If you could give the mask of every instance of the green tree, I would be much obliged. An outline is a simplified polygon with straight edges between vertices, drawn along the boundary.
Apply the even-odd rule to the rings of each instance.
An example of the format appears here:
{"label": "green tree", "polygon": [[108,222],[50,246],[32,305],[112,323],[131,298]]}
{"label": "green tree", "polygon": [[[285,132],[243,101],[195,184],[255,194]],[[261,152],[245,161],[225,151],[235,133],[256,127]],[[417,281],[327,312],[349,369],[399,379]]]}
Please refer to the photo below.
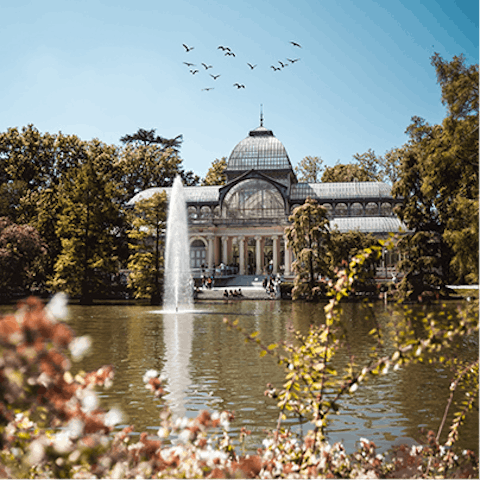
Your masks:
{"label": "green tree", "polygon": [[171,186],[176,175],[180,174],[184,185],[197,185],[200,178],[191,171],[184,171],[182,164],[182,160],[179,154],[179,149],[182,142],[182,135],[177,136],[173,139],[167,139],[155,134],[155,129],[149,130],[139,129],[135,134],[122,136],[120,141],[125,145],[120,154],[119,166],[123,174],[122,181],[126,189],[126,193],[130,199],[133,195],[148,188]]}
{"label": "green tree", "polygon": [[202,182],[202,185],[206,186],[213,185],[225,185],[226,181],[226,177],[225,170],[227,166],[227,157],[223,157],[220,159],[215,159],[207,172],[205,177]]}
{"label": "green tree", "polygon": [[[337,228],[330,231],[329,256],[331,262],[330,266],[331,272],[337,267],[348,265],[353,257],[359,254],[364,250],[379,245],[378,239],[373,234],[356,231],[340,232]],[[374,276],[379,260],[374,256],[369,256],[358,267],[357,273],[359,278],[357,287],[365,280]]]}
{"label": "green tree", "polygon": [[26,195],[30,192],[40,191],[50,183],[50,179],[55,169],[54,161],[55,157],[55,136],[40,133],[33,125],[29,125],[20,131],[16,128],[11,128],[0,134],[0,196],[0,215],[7,216],[13,221],[27,222],[31,219],[20,219],[22,212],[22,199],[23,201],[23,208],[32,206],[25,201]]}
{"label": "green tree", "polygon": [[[436,69],[438,82],[442,89],[442,102],[447,106],[447,115],[441,125],[430,125],[419,117],[414,117],[406,132],[410,136],[409,141],[400,151],[400,176],[392,191],[395,196],[403,197],[403,203],[398,210],[399,216],[414,233],[410,238],[404,239],[403,244],[408,257],[402,266],[409,272],[416,271],[415,279],[420,280],[423,274],[419,269],[425,267],[431,276],[435,270],[436,281],[440,286],[448,282],[478,282],[478,276],[478,97],[478,65],[466,66],[463,56],[455,57],[449,63],[436,54],[432,58],[432,64]],[[413,251],[414,243],[429,237],[429,242]],[[413,286],[407,273],[404,291],[411,291]],[[425,245],[429,245],[428,252],[423,252]],[[423,280],[415,290],[422,289]]]}
{"label": "green tree", "polygon": [[324,162],[322,158],[317,156],[305,156],[300,162],[294,169],[299,181],[301,182],[318,183],[325,169]]}
{"label": "green tree", "polygon": [[120,138],[120,141],[125,144],[129,144],[134,143],[134,144],[146,146],[155,144],[156,145],[160,145],[163,150],[172,149],[178,152],[179,149],[183,141],[183,136],[179,135],[172,139],[168,139],[156,134],[156,129],[147,130],[140,128],[138,131],[131,135],[126,135]]}
{"label": "green tree", "polygon": [[321,179],[321,181],[326,183],[331,182],[348,182],[357,181],[362,182],[377,181],[376,177],[361,166],[356,164],[339,164],[339,163],[332,167],[326,167]]}
{"label": "green tree", "polygon": [[429,174],[425,169],[425,164],[422,159],[429,142],[439,130],[425,123],[423,119],[414,116],[414,123],[409,127],[408,131],[412,139],[411,145],[404,152],[401,162],[401,178],[394,186],[393,191],[394,196],[403,196],[404,202],[396,211],[411,233],[400,240],[398,244],[400,250],[404,255],[398,266],[404,275],[399,287],[403,297],[416,300],[424,291],[443,288],[447,281],[450,258],[449,253],[443,240],[443,226],[439,219],[434,199],[425,192],[423,187],[425,176]]}
{"label": "green tree", "polygon": [[303,297],[310,299],[318,296],[324,293],[325,285],[319,281],[319,276],[329,276],[331,272],[330,268],[329,249],[330,237],[329,222],[326,209],[320,205],[313,199],[309,197],[304,204],[294,209],[289,219],[292,224],[285,229],[288,245],[292,249],[295,256],[295,260],[292,265],[295,274],[294,287],[292,291],[292,299]]}
{"label": "green tree", "polygon": [[135,205],[130,216],[131,228],[128,232],[129,244],[132,253],[129,258],[128,267],[130,271],[129,280],[129,287],[135,291],[135,298],[143,298],[150,297],[151,304],[158,305],[161,299],[163,283],[163,273],[164,261],[163,257],[167,210],[168,205],[166,193],[162,192],[139,201]]}
{"label": "green tree", "polygon": [[23,294],[34,293],[33,291],[42,288],[44,281],[44,266],[47,253],[46,245],[36,229],[28,225],[19,225],[14,223],[6,217],[0,217],[0,291],[5,294],[19,293]]}
{"label": "green tree", "polygon": [[82,303],[92,303],[94,295],[105,291],[108,275],[116,272],[118,268],[115,255],[117,230],[120,206],[114,201],[118,194],[118,184],[113,177],[113,165],[115,149],[95,141],[90,144],[84,144],[84,149],[87,160],[84,164],[69,170],[69,175],[64,178],[59,188],[59,212],[56,232],[61,240],[61,252],[55,264],[55,275],[51,283],[53,288],[74,295],[80,295]]}
{"label": "green tree", "polygon": [[426,160],[430,175],[425,180],[425,189],[431,196],[436,196],[435,205],[439,212],[439,218],[445,226],[443,237],[453,252],[451,265],[457,276],[456,280],[478,283],[478,253],[479,223],[478,219],[479,207],[479,179],[478,175],[479,155],[479,112],[478,87],[479,81],[478,64],[466,66],[463,55],[453,57],[450,62],[435,54],[432,58],[432,65],[436,68],[437,79],[442,91],[442,103],[447,107],[447,115],[441,126],[441,136],[428,155]]}

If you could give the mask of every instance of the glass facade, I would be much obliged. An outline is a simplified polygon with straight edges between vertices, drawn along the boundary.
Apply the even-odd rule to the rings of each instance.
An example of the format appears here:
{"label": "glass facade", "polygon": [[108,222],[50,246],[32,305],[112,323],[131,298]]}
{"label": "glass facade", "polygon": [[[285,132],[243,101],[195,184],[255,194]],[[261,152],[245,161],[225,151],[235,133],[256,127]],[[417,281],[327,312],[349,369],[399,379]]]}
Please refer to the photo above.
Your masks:
{"label": "glass facade", "polygon": [[268,182],[260,179],[248,179],[233,186],[227,193],[223,202],[222,213],[222,218],[233,219],[250,219],[273,218],[280,218],[285,216],[285,207],[283,198],[278,189]]}

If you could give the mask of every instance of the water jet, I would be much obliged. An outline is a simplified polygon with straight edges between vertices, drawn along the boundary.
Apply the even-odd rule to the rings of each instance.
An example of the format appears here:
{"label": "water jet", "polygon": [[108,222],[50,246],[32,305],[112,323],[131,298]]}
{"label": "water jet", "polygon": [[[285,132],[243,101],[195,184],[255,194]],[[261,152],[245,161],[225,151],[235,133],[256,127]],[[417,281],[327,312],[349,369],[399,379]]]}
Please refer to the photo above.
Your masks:
{"label": "water jet", "polygon": [[164,292],[164,301],[163,308],[164,312],[179,312],[190,311],[193,307],[192,279],[190,269],[190,250],[188,233],[186,200],[182,183],[180,176],[177,176],[174,181],[170,196],[168,209],[166,234]]}

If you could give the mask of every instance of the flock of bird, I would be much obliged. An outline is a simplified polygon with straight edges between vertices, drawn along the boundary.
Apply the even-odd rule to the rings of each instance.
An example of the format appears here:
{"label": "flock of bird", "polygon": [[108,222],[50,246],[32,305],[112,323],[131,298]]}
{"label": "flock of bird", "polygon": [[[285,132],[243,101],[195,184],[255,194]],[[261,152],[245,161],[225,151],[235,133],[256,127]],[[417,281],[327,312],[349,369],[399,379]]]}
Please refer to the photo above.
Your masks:
{"label": "flock of bird", "polygon": [[[271,65],[270,67],[274,72],[279,71],[286,67],[295,63],[301,59],[299,58],[286,58],[287,62],[278,61],[278,65]],[[200,67],[193,63],[184,61],[183,64],[185,64],[189,69],[190,74],[195,75],[201,71]],[[236,57],[235,53],[227,46],[219,45],[216,50],[221,50],[224,54],[224,56],[232,57]],[[190,52],[196,47],[182,44],[185,50],[185,54]],[[205,72],[214,67],[203,62],[200,65],[202,66]],[[244,89],[245,85],[237,82],[232,85],[238,89]],[[303,48],[300,44],[291,40],[289,43],[296,48]],[[213,80],[217,80],[222,75],[209,73],[209,75]],[[246,62],[250,70],[254,70],[258,65]],[[214,87],[202,88],[202,91],[209,91],[214,89]]]}

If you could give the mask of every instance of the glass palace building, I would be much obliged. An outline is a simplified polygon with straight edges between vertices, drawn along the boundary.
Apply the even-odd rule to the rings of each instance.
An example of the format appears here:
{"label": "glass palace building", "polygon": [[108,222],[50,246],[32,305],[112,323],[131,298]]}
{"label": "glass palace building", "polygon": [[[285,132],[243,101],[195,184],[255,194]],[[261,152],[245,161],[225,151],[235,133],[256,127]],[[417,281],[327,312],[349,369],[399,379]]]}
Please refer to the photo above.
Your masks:
{"label": "glass palace building", "polygon": [[[227,162],[225,185],[184,187],[187,201],[190,244],[190,265],[198,277],[202,267],[210,271],[220,266],[231,273],[261,275],[267,273],[282,273],[287,277],[291,275],[292,253],[287,244],[284,230],[289,224],[288,218],[294,209],[310,197],[315,199],[328,210],[331,230],[336,228],[341,232],[355,230],[372,233],[380,237],[386,237],[391,232],[405,232],[406,228],[393,212],[394,205],[399,201],[392,197],[390,185],[380,182],[309,183],[298,182],[285,147],[261,121],[259,127],[249,132],[248,136],[234,147]],[[131,203],[165,190],[168,197],[170,188],[151,188],[139,193],[132,199]]]}

